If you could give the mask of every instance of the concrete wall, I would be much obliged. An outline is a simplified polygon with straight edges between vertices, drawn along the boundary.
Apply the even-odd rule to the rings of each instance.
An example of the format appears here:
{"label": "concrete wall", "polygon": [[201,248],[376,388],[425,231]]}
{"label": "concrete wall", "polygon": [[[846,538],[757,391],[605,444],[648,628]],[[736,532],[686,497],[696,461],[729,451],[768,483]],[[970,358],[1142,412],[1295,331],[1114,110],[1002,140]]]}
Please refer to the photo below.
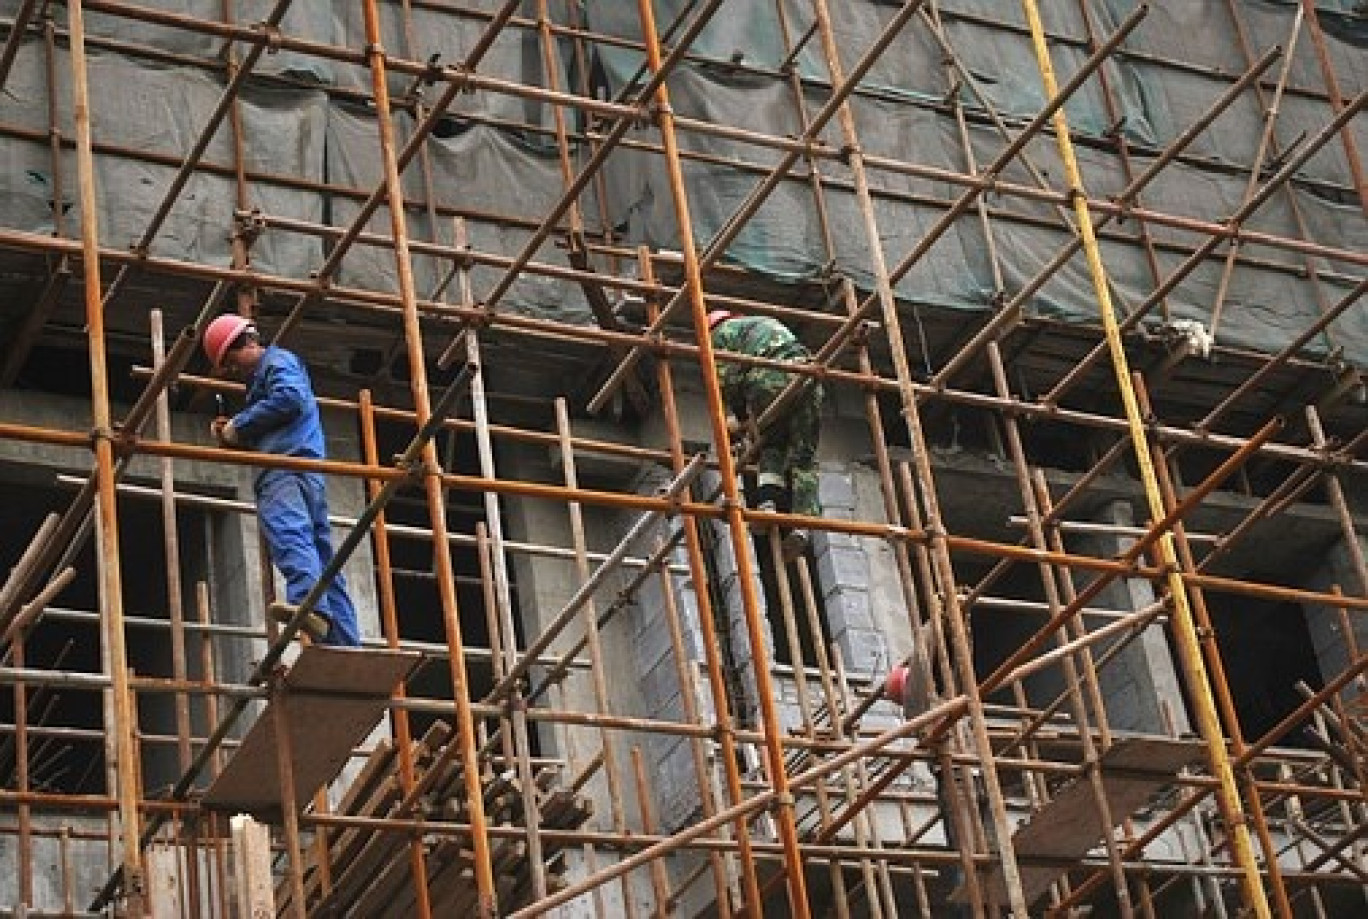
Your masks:
{"label": "concrete wall", "polygon": [[[1337,608],[1308,604],[1305,608],[1308,629],[1322,676],[1327,680],[1341,673],[1351,662],[1349,638],[1344,629],[1345,618]],[[1350,595],[1361,595],[1368,586],[1359,584],[1357,561],[1368,555],[1368,536],[1359,536],[1357,558],[1353,546],[1343,539],[1334,544],[1313,569],[1307,586],[1312,590],[1329,592],[1335,587]],[[1347,618],[1360,654],[1368,648],[1368,617],[1350,612]],[[1356,684],[1351,683],[1347,691],[1348,696],[1358,695]]]}
{"label": "concrete wall", "polygon": [[[32,900],[27,906],[33,910],[63,911],[68,886],[74,909],[80,911],[87,907],[110,876],[108,846],[102,841],[76,838],[85,833],[104,833],[108,827],[104,820],[76,817],[59,821],[49,818],[34,819],[34,829],[44,834],[31,837],[31,858]],[[20,914],[20,866],[17,835],[0,835],[0,909],[12,907]],[[56,835],[61,827],[67,827],[72,836],[68,844],[70,876],[66,875],[60,838]]]}
{"label": "concrete wall", "polygon": [[[585,828],[611,832],[617,825],[640,828],[630,754],[631,746],[645,742],[648,736],[587,727],[543,725],[537,728],[543,755],[563,757],[567,763],[566,784],[588,766],[606,740],[616,771],[622,810],[616,817],[610,805],[608,769],[600,767],[581,793],[597,801],[596,812]],[[549,696],[536,699],[535,705],[640,716],[649,709],[633,666],[636,625],[631,608],[618,613],[598,631],[604,660],[623,663],[608,670],[623,677],[607,679],[605,705],[600,707],[595,687],[587,668],[574,667]],[[542,634],[552,619],[563,610],[581,582],[573,557],[520,553],[513,554],[511,561],[524,642]],[[510,539],[539,545],[568,547],[573,545],[568,510],[560,503],[519,498],[504,502],[505,529]],[[623,897],[631,897],[639,910],[649,912],[652,902],[649,878],[636,871],[622,884],[606,885],[593,896],[586,895],[563,909],[561,916],[592,916],[600,905],[607,915],[623,914]],[[524,445],[500,452],[504,474],[528,481],[563,483],[563,471],[552,461],[554,452]],[[587,505],[583,510],[588,552],[601,554],[612,550],[629,524],[631,516]],[[607,581],[594,598],[593,612],[602,613],[639,566],[628,564]],[[603,855],[593,864],[578,850],[566,850],[567,877],[573,882],[604,866]],[[552,645],[548,655],[560,657],[585,634],[583,611]],[[630,475],[634,469],[614,468],[613,475]],[[543,668],[534,668],[532,683],[539,683]],[[601,562],[590,556],[589,571],[596,570]],[[589,660],[587,648],[577,659]]]}

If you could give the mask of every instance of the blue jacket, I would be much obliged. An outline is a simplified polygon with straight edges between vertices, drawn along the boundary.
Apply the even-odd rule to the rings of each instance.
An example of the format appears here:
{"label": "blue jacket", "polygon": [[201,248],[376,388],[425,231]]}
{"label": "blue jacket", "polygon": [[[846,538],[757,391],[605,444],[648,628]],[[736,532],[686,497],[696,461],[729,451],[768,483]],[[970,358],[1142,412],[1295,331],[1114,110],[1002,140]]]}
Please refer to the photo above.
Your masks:
{"label": "blue jacket", "polygon": [[324,436],[317,405],[308,374],[299,358],[291,352],[276,346],[269,346],[248,383],[246,407],[231,420],[244,446],[264,452],[308,458],[325,458]]}

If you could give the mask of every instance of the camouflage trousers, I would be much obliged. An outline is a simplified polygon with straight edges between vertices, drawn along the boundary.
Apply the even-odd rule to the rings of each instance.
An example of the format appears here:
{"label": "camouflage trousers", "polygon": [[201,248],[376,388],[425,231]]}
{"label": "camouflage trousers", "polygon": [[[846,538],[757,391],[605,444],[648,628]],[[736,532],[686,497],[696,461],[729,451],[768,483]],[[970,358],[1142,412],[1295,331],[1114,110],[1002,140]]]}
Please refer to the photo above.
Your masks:
{"label": "camouflage trousers", "polygon": [[[762,432],[762,442],[757,464],[761,481],[776,478],[786,481],[792,492],[792,513],[819,517],[822,513],[819,495],[819,470],[817,459],[823,391],[820,384],[813,380],[804,388],[774,422]],[[753,367],[745,376],[743,386],[744,405],[750,418],[758,418],[769,404],[785,389],[793,376],[774,369]]]}

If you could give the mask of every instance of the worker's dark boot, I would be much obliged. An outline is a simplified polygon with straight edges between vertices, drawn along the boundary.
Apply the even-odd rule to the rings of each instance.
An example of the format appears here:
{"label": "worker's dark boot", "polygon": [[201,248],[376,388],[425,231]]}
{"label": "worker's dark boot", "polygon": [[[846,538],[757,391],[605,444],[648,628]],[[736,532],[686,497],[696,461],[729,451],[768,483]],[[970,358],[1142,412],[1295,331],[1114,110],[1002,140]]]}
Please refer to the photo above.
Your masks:
{"label": "worker's dark boot", "polygon": [[[304,620],[300,630],[315,642],[321,642],[329,632],[330,624],[326,617],[315,611],[310,611]],[[272,603],[268,609],[270,617],[281,624],[287,623],[293,619],[299,608],[283,603]]]}
{"label": "worker's dark boot", "polygon": [[782,552],[785,562],[793,562],[803,555],[807,550],[810,540],[808,531],[803,528],[790,530],[784,537],[782,547]]}
{"label": "worker's dark boot", "polygon": [[758,487],[755,494],[754,508],[768,512],[777,512],[781,509],[784,496],[784,490],[782,486],[766,484]]}

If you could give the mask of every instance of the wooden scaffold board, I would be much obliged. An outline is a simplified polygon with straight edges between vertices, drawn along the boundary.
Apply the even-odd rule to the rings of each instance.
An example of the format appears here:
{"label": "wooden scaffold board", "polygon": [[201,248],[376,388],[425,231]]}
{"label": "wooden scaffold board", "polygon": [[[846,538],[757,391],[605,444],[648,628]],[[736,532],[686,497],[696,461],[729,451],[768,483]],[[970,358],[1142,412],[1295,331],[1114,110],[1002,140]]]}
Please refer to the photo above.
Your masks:
{"label": "wooden scaffold board", "polygon": [[282,680],[280,691],[268,704],[235,754],[205,794],[202,805],[211,809],[253,814],[268,820],[279,819],[282,799],[278,767],[278,749],[271,706],[284,706],[293,757],[291,765],[295,800],[301,808],[310,803],[315,793],[335,777],[354,749],[378,723],[395,689],[418,664],[420,654],[407,652],[315,646],[306,646]]}
{"label": "wooden scaffold board", "polygon": [[[1099,813],[1092,783],[1084,777],[1069,783],[1013,834],[1013,847],[1018,857],[1025,901],[1033,904],[1068,868],[1060,866],[1075,863],[1100,844],[1112,827],[1106,825]],[[1099,764],[1103,791],[1112,820],[1118,824],[1144,805],[1159,790],[1175,781],[1179,770],[1201,759],[1205,748],[1201,742],[1164,739],[1129,738],[1119,741],[1102,756]],[[985,895],[1006,903],[1008,895],[1001,865],[995,866],[985,875]],[[1031,863],[1032,857],[1051,860],[1052,864]],[[956,900],[963,896],[963,891],[957,891]]]}

